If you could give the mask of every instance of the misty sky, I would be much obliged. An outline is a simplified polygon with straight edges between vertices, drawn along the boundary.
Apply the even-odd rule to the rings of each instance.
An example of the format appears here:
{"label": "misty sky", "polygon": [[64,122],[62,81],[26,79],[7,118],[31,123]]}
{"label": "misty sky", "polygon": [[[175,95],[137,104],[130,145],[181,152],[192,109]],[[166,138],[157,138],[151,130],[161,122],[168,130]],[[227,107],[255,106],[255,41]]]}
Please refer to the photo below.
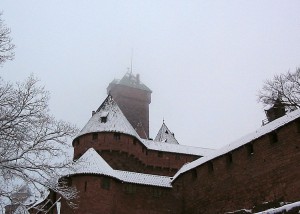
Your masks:
{"label": "misty sky", "polygon": [[0,69],[0,75],[7,81],[22,81],[33,72],[51,93],[50,107],[52,114],[58,118],[72,122],[82,128],[91,116],[92,110],[96,110],[106,96],[106,87],[115,78],[122,78],[129,66],[133,48],[133,73],[141,74],[141,81],[153,90],[150,112],[150,137],[154,138],[160,127],[164,118],[168,127],[173,131],[180,144],[212,148],[218,148],[254,131],[261,126],[261,120],[265,118],[263,106],[257,102],[257,93],[266,79],[289,70],[293,71],[300,66],[300,1],[255,0],[239,1],[206,1],[146,0],[106,1],[92,0],[82,1],[76,0],[22,1],[1,0],[0,5],[6,25],[11,28],[16,55],[15,60],[4,64]]}

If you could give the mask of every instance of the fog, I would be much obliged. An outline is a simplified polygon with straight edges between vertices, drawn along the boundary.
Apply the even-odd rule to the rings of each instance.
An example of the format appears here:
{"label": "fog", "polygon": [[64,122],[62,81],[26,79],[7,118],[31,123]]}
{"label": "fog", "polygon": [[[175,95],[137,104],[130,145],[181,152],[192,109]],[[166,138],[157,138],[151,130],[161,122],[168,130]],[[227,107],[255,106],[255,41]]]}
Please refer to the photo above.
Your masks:
{"label": "fog", "polygon": [[7,81],[21,81],[33,73],[51,93],[50,110],[55,117],[72,122],[82,128],[91,116],[92,110],[96,110],[106,97],[106,87],[115,78],[122,78],[133,60],[132,69],[134,74],[140,73],[141,81],[153,91],[150,107],[150,137],[154,138],[164,119],[166,124],[175,135],[180,144],[212,148],[219,148],[259,128],[265,117],[262,104],[257,103],[257,93],[265,80],[271,78],[276,74],[293,71],[300,66],[299,56],[300,50],[300,1],[255,0],[251,1],[137,1],[88,1],[66,0],[39,1],[35,0],[19,1],[1,0],[4,23],[11,28],[16,55],[15,60],[6,63],[0,68],[1,76]]}

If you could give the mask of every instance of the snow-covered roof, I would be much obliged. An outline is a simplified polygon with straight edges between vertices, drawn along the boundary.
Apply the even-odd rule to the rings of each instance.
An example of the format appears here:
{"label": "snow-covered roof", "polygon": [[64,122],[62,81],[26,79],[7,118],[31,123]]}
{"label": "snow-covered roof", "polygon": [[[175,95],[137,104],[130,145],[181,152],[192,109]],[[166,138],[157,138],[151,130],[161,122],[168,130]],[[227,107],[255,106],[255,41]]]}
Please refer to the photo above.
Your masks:
{"label": "snow-covered roof", "polygon": [[115,178],[119,180],[124,182],[138,184],[155,186],[164,187],[171,187],[171,177],[154,175],[140,173],[132,172],[127,171],[115,170],[109,166],[103,158],[92,148],[90,148],[75,162],[72,170],[66,173],[66,175],[83,174],[91,174],[104,175]]}
{"label": "snow-covered roof", "polygon": [[300,117],[300,109],[298,109],[267,124],[254,132],[247,135],[234,142],[227,145],[218,150],[215,150],[215,152],[211,153],[211,155],[201,158],[198,159],[190,163],[183,165],[181,169],[174,175],[173,180],[173,181],[181,174],[192,169],[205,163],[215,158],[225,154],[238,148],[266,134],[271,132],[284,125],[291,122]]}
{"label": "snow-covered roof", "polygon": [[73,167],[74,174],[97,174],[106,175],[114,177],[114,171],[106,161],[92,148],[90,148],[76,161]]}
{"label": "snow-covered roof", "polygon": [[198,147],[182,145],[178,144],[164,143],[156,141],[144,139],[140,139],[140,140],[148,149],[153,150],[167,152],[183,154],[186,154],[200,156],[207,156],[216,150],[211,149]]}
{"label": "snow-covered roof", "polygon": [[130,87],[139,89],[150,92],[151,93],[152,91],[144,84],[140,81],[138,73],[135,77],[131,72],[127,72],[122,79],[115,79],[110,83],[113,84],[117,84],[124,85]]}
{"label": "snow-covered roof", "polygon": [[146,185],[156,186],[163,187],[172,187],[171,184],[171,177],[157,175],[138,173],[134,172],[124,171],[115,170],[115,171],[118,176],[119,180],[126,182],[131,183]]}
{"label": "snow-covered roof", "polygon": [[[135,137],[141,141],[148,149],[153,150],[160,151],[177,153],[194,155],[201,156],[206,156],[215,150],[210,149],[195,147],[180,145],[178,143],[167,143],[156,141],[150,140],[146,140],[139,137],[139,136],[122,112],[115,101],[113,100],[112,96],[109,95],[93,115],[84,127],[76,137],[89,133],[98,132],[115,132],[127,134]],[[164,124],[162,128],[169,131]],[[106,120],[102,121],[102,117],[106,117]],[[176,140],[173,135],[176,142]]]}
{"label": "snow-covered roof", "polygon": [[168,128],[164,122],[163,123],[158,133],[155,138],[155,141],[157,141],[165,143],[175,144],[179,144],[174,135],[175,134],[171,132]]}
{"label": "snow-covered roof", "polygon": [[[129,122],[128,121],[120,109],[117,104],[110,95],[109,95],[97,110],[92,116],[88,122],[80,132],[77,136],[77,137],[88,133],[97,132],[117,132],[127,134],[139,138],[138,134],[136,132]],[[106,116],[106,120],[102,120],[100,119]]]}
{"label": "snow-covered roof", "polygon": [[299,208],[300,206],[300,201],[299,201],[297,202],[296,202],[284,205],[280,207],[276,208],[271,208],[267,210],[260,212],[255,213],[257,214],[273,214],[286,213],[292,210],[292,209]]}

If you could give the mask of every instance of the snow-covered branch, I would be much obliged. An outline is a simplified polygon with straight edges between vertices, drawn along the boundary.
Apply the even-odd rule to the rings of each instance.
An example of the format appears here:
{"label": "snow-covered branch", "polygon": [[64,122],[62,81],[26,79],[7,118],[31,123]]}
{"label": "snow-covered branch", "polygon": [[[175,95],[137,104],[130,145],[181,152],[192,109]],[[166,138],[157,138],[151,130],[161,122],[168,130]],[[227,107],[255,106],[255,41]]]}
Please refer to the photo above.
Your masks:
{"label": "snow-covered branch", "polygon": [[71,146],[67,141],[78,132],[77,128],[69,123],[63,121],[59,121],[49,114],[48,104],[49,100],[49,93],[42,87],[38,86],[38,80],[31,75],[26,81],[15,84],[8,83],[0,78],[0,179],[4,186],[0,185],[0,197],[11,200],[11,195],[14,194],[14,189],[6,188],[13,183],[25,182],[34,186],[43,186],[56,192],[68,200],[73,200],[76,196],[76,190],[69,187],[59,180],[62,171],[71,167],[71,160],[66,152],[67,148]]}

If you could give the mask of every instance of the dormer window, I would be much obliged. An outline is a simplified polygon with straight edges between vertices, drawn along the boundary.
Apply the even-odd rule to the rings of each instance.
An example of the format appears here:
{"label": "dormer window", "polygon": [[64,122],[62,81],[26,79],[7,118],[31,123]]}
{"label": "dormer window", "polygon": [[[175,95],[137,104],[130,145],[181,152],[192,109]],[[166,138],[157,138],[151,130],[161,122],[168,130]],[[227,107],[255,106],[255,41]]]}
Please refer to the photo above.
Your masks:
{"label": "dormer window", "polygon": [[107,117],[109,112],[104,111],[100,113],[100,122],[102,123],[106,123],[107,121]]}
{"label": "dormer window", "polygon": [[107,117],[100,117],[101,123],[106,123],[107,121]]}

